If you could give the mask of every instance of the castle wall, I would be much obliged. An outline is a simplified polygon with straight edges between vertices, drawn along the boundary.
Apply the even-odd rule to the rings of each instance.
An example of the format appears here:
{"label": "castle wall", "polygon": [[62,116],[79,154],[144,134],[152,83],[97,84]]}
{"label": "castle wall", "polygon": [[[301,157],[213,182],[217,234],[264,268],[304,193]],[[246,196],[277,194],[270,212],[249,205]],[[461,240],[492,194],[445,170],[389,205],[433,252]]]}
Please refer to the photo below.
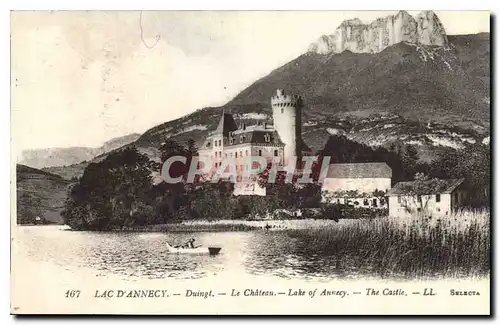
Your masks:
{"label": "castle wall", "polygon": [[209,174],[210,176],[214,174],[219,167],[225,165],[225,160],[234,160],[237,181],[241,180],[243,175],[248,169],[249,160],[251,156],[261,156],[267,159],[269,163],[273,158],[278,157],[280,163],[283,163],[284,151],[282,147],[270,145],[239,144],[224,147],[222,148],[219,147],[211,149],[200,150],[199,152],[200,156],[206,156],[212,159],[212,170]]}

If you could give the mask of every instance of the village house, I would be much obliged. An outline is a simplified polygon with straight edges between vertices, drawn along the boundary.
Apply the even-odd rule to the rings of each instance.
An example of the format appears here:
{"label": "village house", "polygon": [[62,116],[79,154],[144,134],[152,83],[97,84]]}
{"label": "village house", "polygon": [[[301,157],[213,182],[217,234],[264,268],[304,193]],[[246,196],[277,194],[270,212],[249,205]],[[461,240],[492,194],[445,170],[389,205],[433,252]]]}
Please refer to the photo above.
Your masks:
{"label": "village house", "polygon": [[431,179],[429,180],[421,180],[397,183],[388,193],[389,201],[389,215],[394,217],[409,216],[421,212],[425,212],[434,215],[439,215],[444,216],[451,215],[457,209],[464,205],[466,193],[462,185],[465,179]]}
{"label": "village house", "polygon": [[391,188],[392,170],[385,162],[373,162],[371,163],[354,163],[330,164],[326,177],[322,185],[322,202],[326,203],[349,204],[357,207],[374,208],[386,208],[387,204],[384,195],[374,195],[380,193],[385,192]]}

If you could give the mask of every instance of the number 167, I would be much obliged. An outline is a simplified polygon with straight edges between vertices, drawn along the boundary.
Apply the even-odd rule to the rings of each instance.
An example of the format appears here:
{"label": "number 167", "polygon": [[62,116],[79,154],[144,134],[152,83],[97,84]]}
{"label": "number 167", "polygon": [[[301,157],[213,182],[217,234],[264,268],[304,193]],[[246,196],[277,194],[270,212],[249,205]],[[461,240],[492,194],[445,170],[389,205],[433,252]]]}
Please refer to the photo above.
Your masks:
{"label": "number 167", "polygon": [[65,297],[68,298],[79,298],[80,292],[80,290],[67,290],[65,293]]}

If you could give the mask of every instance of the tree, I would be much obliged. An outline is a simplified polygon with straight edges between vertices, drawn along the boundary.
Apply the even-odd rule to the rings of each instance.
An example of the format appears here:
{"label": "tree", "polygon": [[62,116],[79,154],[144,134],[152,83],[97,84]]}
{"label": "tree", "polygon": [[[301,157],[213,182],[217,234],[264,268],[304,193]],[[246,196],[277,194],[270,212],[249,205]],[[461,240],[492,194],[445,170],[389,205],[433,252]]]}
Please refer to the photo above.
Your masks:
{"label": "tree", "polygon": [[464,178],[465,180],[463,185],[469,195],[469,204],[476,206],[489,206],[491,174],[490,170],[491,166],[491,156],[490,147],[480,144],[470,144],[460,151],[451,149],[446,151],[431,164],[430,172],[431,176],[441,178]]}
{"label": "tree", "polygon": [[221,189],[224,186],[220,184],[206,184],[203,189],[198,191],[197,196],[190,201],[190,209],[195,217],[201,219],[208,220],[229,219],[233,219],[237,199],[233,197],[227,197]]}
{"label": "tree", "polygon": [[400,155],[403,167],[405,172],[405,176],[409,178],[415,174],[417,168],[418,156],[418,152],[414,146],[410,145],[406,145]]}
{"label": "tree", "polygon": [[383,205],[386,203],[387,199],[387,195],[386,191],[384,191],[376,189],[373,193],[372,195],[379,200],[380,204]]}
{"label": "tree", "polygon": [[145,155],[141,154],[134,148],[128,148],[109,154],[102,162],[92,163],[88,165],[78,183],[71,187],[70,192],[63,211],[61,214],[66,224],[75,229],[102,230],[133,223],[133,217],[149,200],[147,196],[151,189],[152,180],[151,173],[151,162]]}

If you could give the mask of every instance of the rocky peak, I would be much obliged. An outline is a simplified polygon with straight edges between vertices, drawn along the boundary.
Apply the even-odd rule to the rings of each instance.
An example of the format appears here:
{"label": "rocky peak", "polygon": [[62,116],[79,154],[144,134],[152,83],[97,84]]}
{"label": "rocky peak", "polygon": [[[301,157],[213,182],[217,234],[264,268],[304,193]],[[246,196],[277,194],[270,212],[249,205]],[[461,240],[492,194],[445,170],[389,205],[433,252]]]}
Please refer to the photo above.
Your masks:
{"label": "rocky peak", "polygon": [[350,26],[363,25],[362,21],[358,18],[353,18],[355,19],[344,20],[341,24],[340,26]]}
{"label": "rocky peak", "polygon": [[448,41],[445,29],[438,17],[433,11],[423,11],[418,15],[416,17],[417,27],[418,43],[429,45],[446,46],[448,45]]}
{"label": "rocky peak", "polygon": [[405,11],[399,11],[397,14],[379,18],[373,21],[369,24],[363,24],[359,18],[350,19],[342,22],[332,35],[322,35],[318,40],[310,45],[308,51],[321,54],[336,53],[340,53],[347,50],[357,53],[376,53],[380,52],[389,46],[402,42],[427,45],[446,46],[448,42],[444,27],[435,13],[431,11],[423,11],[415,18]]}

